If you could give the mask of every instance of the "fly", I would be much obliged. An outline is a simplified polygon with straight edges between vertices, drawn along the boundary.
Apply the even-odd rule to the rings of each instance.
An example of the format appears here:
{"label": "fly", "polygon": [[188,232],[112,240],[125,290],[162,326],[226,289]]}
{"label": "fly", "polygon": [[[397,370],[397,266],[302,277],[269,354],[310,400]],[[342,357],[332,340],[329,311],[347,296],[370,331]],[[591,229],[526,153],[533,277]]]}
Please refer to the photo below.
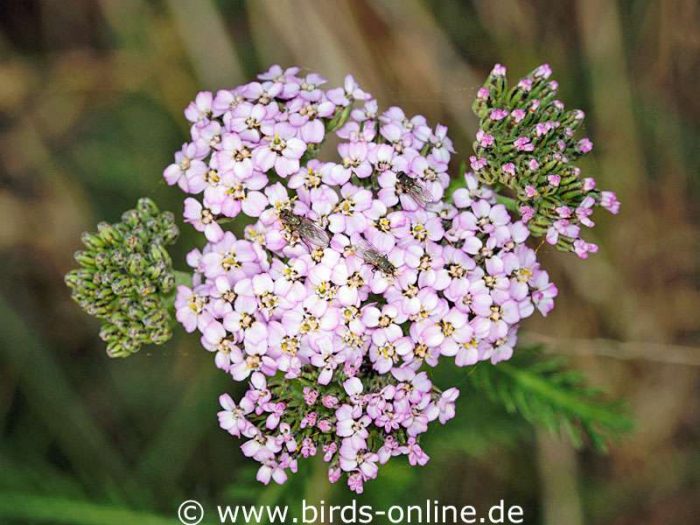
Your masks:
{"label": "fly", "polygon": [[290,210],[286,209],[282,209],[279,213],[280,220],[285,228],[293,235],[297,237],[310,247],[317,248],[324,248],[329,245],[330,239],[326,231],[318,226],[308,218],[295,214]]}
{"label": "fly", "polygon": [[398,192],[407,195],[417,204],[421,207],[425,208],[429,203],[434,202],[435,199],[429,190],[426,188],[419,182],[405,174],[400,173],[396,185]]}
{"label": "fly", "polygon": [[368,243],[362,241],[356,244],[356,252],[364,262],[388,276],[395,276],[397,268],[390,261],[387,256],[382,254],[375,248]]}

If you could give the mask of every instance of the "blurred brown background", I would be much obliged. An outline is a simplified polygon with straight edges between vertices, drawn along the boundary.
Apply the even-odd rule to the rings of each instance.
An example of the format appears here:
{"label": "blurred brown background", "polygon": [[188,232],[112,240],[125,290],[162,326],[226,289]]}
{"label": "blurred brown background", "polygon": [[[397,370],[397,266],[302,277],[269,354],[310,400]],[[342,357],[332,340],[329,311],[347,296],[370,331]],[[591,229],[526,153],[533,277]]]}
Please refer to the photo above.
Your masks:
{"label": "blurred brown background", "polygon": [[[637,430],[613,446],[609,456],[574,451],[567,443],[494,414],[481,400],[460,400],[460,417],[450,426],[434,430],[427,448],[434,461],[418,473],[404,465],[391,468],[369,487],[365,498],[380,506],[412,501],[416,493],[447,502],[488,506],[502,498],[526,507],[527,522],[549,525],[691,524],[700,514],[700,302],[698,264],[698,167],[700,5],[692,0],[433,1],[421,0],[3,0],[0,4],[0,482],[0,522],[84,523],[171,522],[178,502],[188,496],[219,503],[292,501],[304,494],[343,500],[346,496],[308,471],[286,487],[259,488],[235,443],[216,427],[216,395],[231,388],[194,339],[180,336],[164,348],[151,349],[123,362],[105,357],[94,322],[71,303],[61,277],[71,266],[80,233],[101,220],[114,220],[142,194],[152,197],[164,208],[180,212],[181,196],[161,182],[161,171],[188,134],[182,110],[198,90],[236,86],[274,63],[303,66],[339,83],[348,71],[385,106],[396,105],[448,125],[460,158],[468,155],[475,126],[470,101],[495,61],[508,65],[510,75],[521,75],[544,61],[552,65],[565,102],[587,111],[587,130],[597,146],[582,168],[624,203],[619,217],[601,216],[592,237],[602,249],[588,262],[550,251],[543,256],[561,291],[553,316],[527,322],[528,339],[549,341],[551,352],[569,355],[593,383],[628,401]],[[176,261],[201,240],[185,227]]]}

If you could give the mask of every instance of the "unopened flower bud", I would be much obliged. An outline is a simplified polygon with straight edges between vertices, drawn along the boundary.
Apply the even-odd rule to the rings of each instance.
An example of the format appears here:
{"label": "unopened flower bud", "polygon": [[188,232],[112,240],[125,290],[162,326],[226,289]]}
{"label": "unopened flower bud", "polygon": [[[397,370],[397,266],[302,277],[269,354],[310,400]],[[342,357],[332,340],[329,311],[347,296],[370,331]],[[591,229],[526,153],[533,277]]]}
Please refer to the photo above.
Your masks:
{"label": "unopened flower bud", "polygon": [[122,215],[122,222],[114,224],[100,223],[96,234],[85,233],[81,238],[87,249],[76,252],[75,259],[81,267],[66,274],[65,282],[72,291],[73,299],[88,313],[104,321],[99,336],[106,342],[108,354],[113,357],[125,357],[138,350],[144,344],[162,344],[171,337],[171,318],[168,307],[175,281],[171,259],[165,247],[176,239],[178,232],[171,213],[160,213],[151,199],[140,199],[135,210],[129,210]]}
{"label": "unopened flower bud", "polygon": [[140,198],[137,203],[137,210],[146,217],[150,216],[154,216],[158,215],[159,211],[155,203],[151,199],[147,198]]}

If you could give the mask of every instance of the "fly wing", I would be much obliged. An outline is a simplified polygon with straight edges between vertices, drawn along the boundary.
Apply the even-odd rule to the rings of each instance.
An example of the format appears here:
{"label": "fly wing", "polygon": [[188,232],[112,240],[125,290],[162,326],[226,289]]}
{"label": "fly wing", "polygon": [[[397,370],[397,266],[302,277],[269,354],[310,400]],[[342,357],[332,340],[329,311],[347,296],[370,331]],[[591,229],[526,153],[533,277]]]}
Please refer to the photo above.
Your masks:
{"label": "fly wing", "polygon": [[381,255],[371,244],[362,237],[358,237],[352,241],[353,246],[358,256],[363,259],[366,263],[371,264]]}
{"label": "fly wing", "polygon": [[330,238],[327,232],[308,219],[303,218],[299,227],[298,231],[301,238],[306,244],[314,247],[315,248],[326,248],[330,242]]}
{"label": "fly wing", "polygon": [[366,263],[381,271],[386,272],[393,267],[387,256],[383,254],[368,242],[360,237],[354,243],[357,253],[362,259]]}
{"label": "fly wing", "polygon": [[412,179],[410,183],[407,185],[406,194],[410,197],[420,206],[424,208],[430,203],[436,201],[429,189],[419,182]]}

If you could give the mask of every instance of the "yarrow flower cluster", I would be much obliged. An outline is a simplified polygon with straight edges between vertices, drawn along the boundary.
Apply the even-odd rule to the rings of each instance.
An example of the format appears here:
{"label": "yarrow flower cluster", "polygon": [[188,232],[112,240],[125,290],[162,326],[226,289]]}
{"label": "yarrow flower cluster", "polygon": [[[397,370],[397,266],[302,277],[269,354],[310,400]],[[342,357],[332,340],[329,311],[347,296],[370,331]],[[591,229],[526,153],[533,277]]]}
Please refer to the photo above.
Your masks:
{"label": "yarrow flower cluster", "polygon": [[[187,260],[194,273],[192,286],[179,286],[175,303],[177,318],[188,332],[199,332],[203,347],[213,353],[216,366],[250,387],[241,400],[221,396],[220,426],[243,440],[242,452],[260,463],[259,481],[283,483],[299,459],[320,454],[327,463],[330,482],[345,477],[350,488],[358,492],[392,456],[406,455],[413,466],[429,461],[419,442],[431,421],[445,422],[454,417],[455,387],[442,392],[432,384],[427,371],[445,357],[464,367],[483,361],[494,363],[511,358],[520,322],[538,310],[545,316],[552,308],[557,291],[525,242],[541,214],[515,222],[490,188],[480,184],[489,161],[480,147],[462,186],[447,201],[448,167],[454,149],[444,126],[430,127],[423,116],[408,116],[397,106],[380,113],[377,102],[348,75],[342,88],[326,89],[322,76],[274,66],[254,82],[232,89],[200,93],[184,112],[191,125],[191,141],[185,144],[163,174],[167,182],[185,191],[184,220],[206,236],[207,246],[189,253]],[[317,157],[321,145],[330,134],[339,139],[337,161],[321,161]],[[243,238],[226,229],[227,223],[242,216],[249,217]],[[479,134],[486,150],[502,137],[488,126]],[[530,151],[546,170],[554,170],[538,153],[542,142],[532,139]],[[591,208],[582,201],[570,211],[573,217],[589,217],[578,210]],[[501,96],[480,91],[483,104]],[[522,117],[523,125],[532,126],[537,113]],[[560,171],[562,188],[569,188],[569,174]],[[515,179],[522,169],[519,158],[513,159]],[[574,158],[568,145],[559,153]],[[594,191],[590,196],[597,203],[604,197]],[[576,237],[566,230],[559,239]],[[545,89],[534,80],[536,94]]]}
{"label": "yarrow flower cluster", "polygon": [[583,111],[576,109],[567,111],[557,96],[558,83],[550,78],[552,70],[545,63],[509,89],[507,83],[505,66],[496,65],[484,85],[478,92],[473,108],[481,123],[474,145],[475,155],[470,158],[471,168],[482,183],[490,185],[497,191],[505,190],[515,197],[522,220],[535,236],[544,236],[547,242],[564,251],[574,251],[581,259],[598,250],[597,245],[581,239],[581,227],[594,227],[591,216],[595,207],[600,206],[614,214],[618,213],[620,205],[614,192],[597,190],[595,179],[581,176],[581,170],[572,163],[592,150],[593,145],[589,138],[576,139],[576,132],[585,119]]}
{"label": "yarrow flower cluster", "polygon": [[76,252],[75,259],[80,265],[79,269],[73,270],[66,275],[66,282],[72,291],[72,296],[86,312],[103,321],[100,336],[107,344],[107,353],[112,357],[126,357],[136,352],[145,344],[162,344],[172,337],[172,318],[167,306],[173,302],[166,297],[175,290],[175,278],[170,257],[165,247],[175,242],[179,234],[172,212],[160,212],[152,200],[144,198],[138,201],[137,208],[123,213],[121,222],[114,224],[100,223],[96,234],[85,233],[81,238],[86,250]]}

